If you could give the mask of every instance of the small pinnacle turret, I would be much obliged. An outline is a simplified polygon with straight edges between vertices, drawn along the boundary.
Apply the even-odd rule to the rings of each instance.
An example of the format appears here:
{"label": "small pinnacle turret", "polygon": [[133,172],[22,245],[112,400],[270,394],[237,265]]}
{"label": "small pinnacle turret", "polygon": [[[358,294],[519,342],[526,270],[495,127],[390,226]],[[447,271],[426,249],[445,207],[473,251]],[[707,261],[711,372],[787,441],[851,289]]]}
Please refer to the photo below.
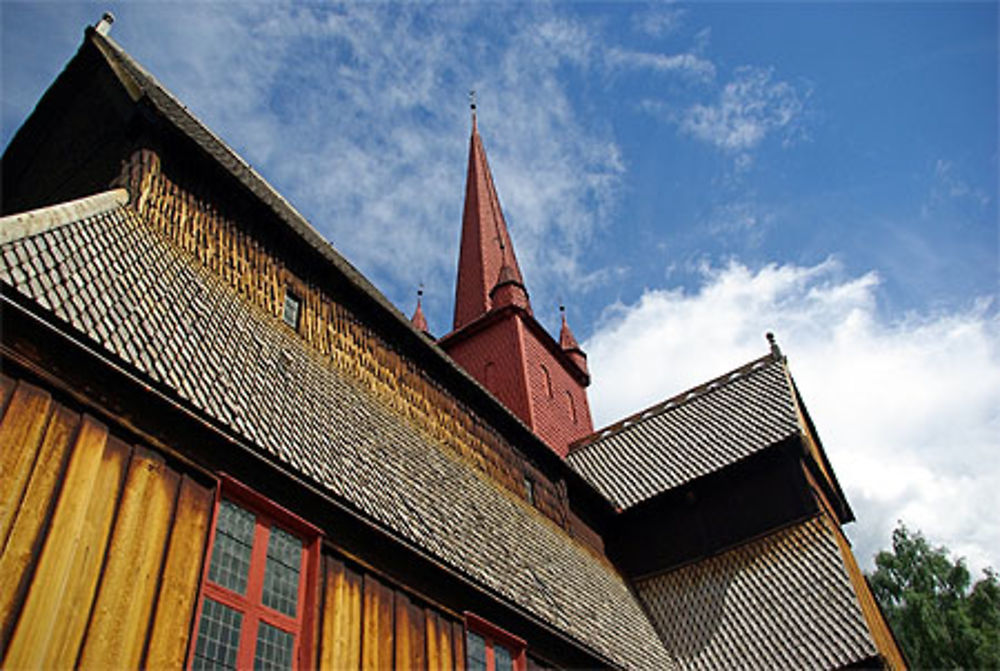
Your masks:
{"label": "small pinnacle turret", "polygon": [[414,327],[431,338],[427,320],[422,309],[422,299],[423,291],[421,288],[417,293],[417,302],[415,311],[411,318],[411,322]]}
{"label": "small pinnacle turret", "polygon": [[580,369],[584,374],[589,375],[586,355],[576,340],[568,324],[566,316],[565,306],[560,305],[559,309],[561,314],[561,325],[559,341],[560,347]]}

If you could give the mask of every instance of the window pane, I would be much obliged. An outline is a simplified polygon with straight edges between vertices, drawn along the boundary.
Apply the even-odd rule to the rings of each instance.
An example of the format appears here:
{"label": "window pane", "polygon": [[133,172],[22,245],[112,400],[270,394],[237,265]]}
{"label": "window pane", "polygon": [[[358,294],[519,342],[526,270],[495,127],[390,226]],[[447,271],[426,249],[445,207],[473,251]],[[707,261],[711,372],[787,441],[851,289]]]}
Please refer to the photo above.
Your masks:
{"label": "window pane", "polygon": [[468,631],[466,645],[468,671],[486,671],[486,652],[484,639],[480,636]]}
{"label": "window pane", "polygon": [[499,645],[494,645],[495,671],[513,671],[513,664],[511,654],[509,650]]}
{"label": "window pane", "polygon": [[192,669],[235,669],[242,618],[241,613],[209,598],[205,598],[198,630],[198,636],[192,664]]}
{"label": "window pane", "polygon": [[255,527],[255,516],[251,513],[224,499],[220,504],[215,540],[214,540],[208,579],[221,586],[241,594],[245,594]]}
{"label": "window pane", "polygon": [[292,665],[294,648],[294,636],[265,622],[261,622],[259,626],[257,640],[254,663],[255,670],[264,671],[291,669]]}
{"label": "window pane", "polygon": [[262,600],[263,604],[295,618],[299,583],[299,570],[301,565],[302,543],[298,538],[276,527],[272,527],[267,552],[267,560]]}

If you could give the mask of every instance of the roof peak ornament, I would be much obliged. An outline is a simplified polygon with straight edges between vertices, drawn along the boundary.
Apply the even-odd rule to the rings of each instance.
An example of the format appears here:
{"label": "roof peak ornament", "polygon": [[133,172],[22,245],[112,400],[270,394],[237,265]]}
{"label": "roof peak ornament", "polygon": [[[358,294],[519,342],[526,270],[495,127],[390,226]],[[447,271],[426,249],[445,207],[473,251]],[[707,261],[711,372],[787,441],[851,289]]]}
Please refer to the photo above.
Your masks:
{"label": "roof peak ornament", "polygon": [[109,11],[103,12],[103,14],[99,22],[94,27],[94,29],[99,35],[106,36],[110,33],[111,27],[115,20],[114,15]]}
{"label": "roof peak ornament", "polygon": [[779,360],[783,358],[783,354],[781,350],[776,341],[775,335],[771,332],[767,332],[765,336],[769,344],[771,353],[774,359]]}

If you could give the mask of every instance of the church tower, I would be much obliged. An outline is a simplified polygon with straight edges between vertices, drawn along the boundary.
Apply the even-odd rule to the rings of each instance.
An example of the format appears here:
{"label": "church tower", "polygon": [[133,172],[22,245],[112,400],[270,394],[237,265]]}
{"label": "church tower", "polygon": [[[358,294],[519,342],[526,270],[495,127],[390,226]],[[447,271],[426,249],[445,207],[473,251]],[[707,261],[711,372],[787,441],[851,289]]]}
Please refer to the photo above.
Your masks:
{"label": "church tower", "polygon": [[593,432],[593,428],[586,391],[590,381],[585,355],[573,337],[563,312],[560,338],[558,342],[534,318],[527,289],[520,271],[478,130],[474,105],[457,280],[453,330],[438,341],[439,345],[469,373],[491,392],[561,456],[565,457],[572,442]]}

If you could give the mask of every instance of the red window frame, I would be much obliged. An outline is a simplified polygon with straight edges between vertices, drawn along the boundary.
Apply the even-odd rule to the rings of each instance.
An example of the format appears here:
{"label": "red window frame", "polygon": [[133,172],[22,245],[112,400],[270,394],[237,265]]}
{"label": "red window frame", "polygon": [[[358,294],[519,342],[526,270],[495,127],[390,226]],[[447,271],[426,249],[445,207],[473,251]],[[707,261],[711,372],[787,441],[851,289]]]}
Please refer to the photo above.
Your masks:
{"label": "red window frame", "polygon": [[[315,606],[318,590],[321,531],[296,515],[226,474],[221,474],[216,492],[213,514],[203,563],[199,597],[189,644],[186,669],[192,669],[205,597],[210,598],[243,614],[236,664],[237,669],[253,668],[259,623],[264,621],[294,635],[293,668],[312,669]],[[240,594],[210,581],[209,574],[215,543],[220,504],[224,498],[255,514],[255,529],[245,594]],[[262,600],[270,530],[274,525],[302,540],[303,546],[295,618],[263,605]]]}
{"label": "red window frame", "polygon": [[468,648],[468,633],[475,633],[485,640],[486,666],[486,671],[496,671],[494,651],[494,646],[499,645],[510,651],[512,659],[514,671],[526,671],[526,644],[524,640],[484,619],[470,612],[465,612],[466,651]]}

